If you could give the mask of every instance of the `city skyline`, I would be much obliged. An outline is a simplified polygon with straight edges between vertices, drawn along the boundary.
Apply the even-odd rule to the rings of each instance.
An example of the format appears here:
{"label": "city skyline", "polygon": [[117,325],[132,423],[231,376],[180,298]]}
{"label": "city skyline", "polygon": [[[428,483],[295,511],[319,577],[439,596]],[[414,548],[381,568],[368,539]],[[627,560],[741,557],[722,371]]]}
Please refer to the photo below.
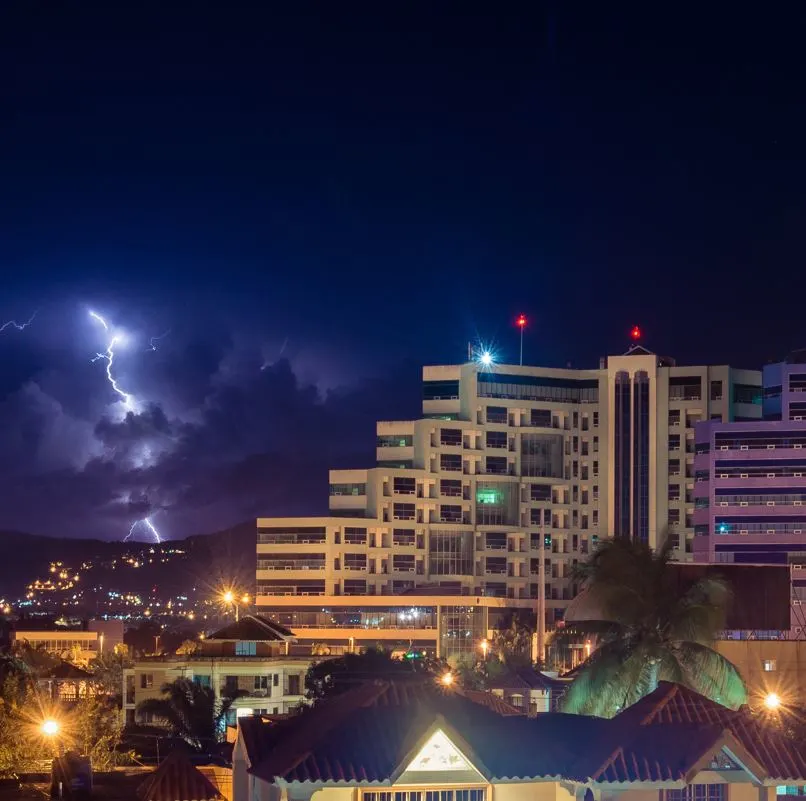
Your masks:
{"label": "city skyline", "polygon": [[173,539],[218,530],[255,517],[324,513],[327,470],[372,465],[375,421],[417,416],[420,366],[463,362],[468,342],[494,343],[502,363],[518,362],[517,314],[525,313],[524,364],[595,369],[600,357],[626,351],[632,326],[641,326],[647,348],[686,364],[727,364],[757,370],[804,343],[799,301],[806,283],[799,223],[804,181],[801,8],[756,15],[700,9],[695,26],[685,13],[667,17],[645,7],[619,17],[606,8],[574,10],[549,2],[494,16],[445,9],[315,13],[235,3],[222,20],[214,3],[201,2],[192,18],[172,4],[142,4],[132,16],[117,8],[38,9],[14,2],[0,10],[2,87],[0,265],[5,284],[0,307],[0,527],[56,536],[122,539],[129,533]]}

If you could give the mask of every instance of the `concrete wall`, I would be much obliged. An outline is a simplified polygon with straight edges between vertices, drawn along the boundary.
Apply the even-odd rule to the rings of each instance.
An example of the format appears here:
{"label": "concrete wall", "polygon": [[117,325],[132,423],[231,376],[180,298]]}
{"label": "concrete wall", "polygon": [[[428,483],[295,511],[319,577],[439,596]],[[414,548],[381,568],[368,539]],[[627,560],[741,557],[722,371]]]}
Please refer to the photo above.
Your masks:
{"label": "concrete wall", "polygon": [[[806,695],[806,641],[784,640],[753,640],[731,641],[717,642],[717,650],[736,666],[748,687],[748,691],[751,696],[751,703],[760,701],[767,692],[776,692],[781,696],[785,703],[795,701],[801,704]],[[765,661],[772,662],[773,670],[765,670]]]}

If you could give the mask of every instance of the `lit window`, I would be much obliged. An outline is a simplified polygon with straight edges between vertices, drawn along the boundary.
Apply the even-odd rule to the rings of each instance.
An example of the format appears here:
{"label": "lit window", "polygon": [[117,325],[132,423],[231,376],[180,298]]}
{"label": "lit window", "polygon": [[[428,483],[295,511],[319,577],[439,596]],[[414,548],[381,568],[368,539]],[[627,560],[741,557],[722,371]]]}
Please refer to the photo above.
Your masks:
{"label": "lit window", "polygon": [[775,659],[767,659],[763,661],[763,670],[766,672],[772,672],[776,670],[777,666]]}
{"label": "lit window", "polygon": [[248,656],[256,656],[256,641],[236,641],[235,646],[235,655]]}

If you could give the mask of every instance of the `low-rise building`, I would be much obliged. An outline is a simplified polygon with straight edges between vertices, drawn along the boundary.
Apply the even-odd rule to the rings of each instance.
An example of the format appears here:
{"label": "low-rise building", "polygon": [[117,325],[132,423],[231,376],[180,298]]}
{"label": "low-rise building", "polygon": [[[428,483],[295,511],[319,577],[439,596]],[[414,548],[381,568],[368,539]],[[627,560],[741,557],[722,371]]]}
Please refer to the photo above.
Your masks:
{"label": "low-rise building", "polygon": [[203,686],[212,688],[218,698],[231,696],[240,691],[245,693],[234,701],[230,722],[234,723],[237,716],[257,714],[285,714],[305,701],[305,675],[311,662],[311,656],[296,656],[289,653],[294,638],[290,631],[258,615],[248,615],[201,641],[195,653],[178,656],[147,657],[136,660],[132,667],[124,671],[124,715],[127,724],[159,722],[144,719],[136,713],[138,704],[145,699],[162,697],[162,686],[181,678],[190,679]]}
{"label": "low-rise building", "polygon": [[42,649],[55,656],[79,664],[86,665],[102,653],[112,652],[116,646],[123,643],[123,622],[118,620],[91,620],[85,623],[87,629],[71,628],[54,628],[46,630],[26,629],[15,630],[12,634],[12,642],[17,645],[25,644],[34,649]]}
{"label": "low-rise building", "polygon": [[415,683],[377,682],[360,686],[307,714],[272,723],[258,717],[241,718],[233,758],[233,801],[310,801],[395,801],[633,801],[774,801],[776,795],[806,784],[806,760],[795,742],[743,710],[734,712],[677,685],[664,683],[653,693],[611,720],[584,716],[547,714],[532,718],[521,715],[502,715],[453,691]]}

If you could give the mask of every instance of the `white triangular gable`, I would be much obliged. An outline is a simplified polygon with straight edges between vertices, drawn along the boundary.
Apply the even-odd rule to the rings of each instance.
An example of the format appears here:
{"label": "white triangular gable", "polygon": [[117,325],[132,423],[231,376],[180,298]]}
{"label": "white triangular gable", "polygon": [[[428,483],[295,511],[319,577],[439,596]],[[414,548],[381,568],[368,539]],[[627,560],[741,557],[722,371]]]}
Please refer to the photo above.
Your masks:
{"label": "white triangular gable", "polygon": [[483,775],[458,748],[441,728],[435,728],[416,754],[406,766],[398,778],[397,783],[420,783],[439,780],[447,783],[484,781]]}
{"label": "white triangular gable", "polygon": [[404,772],[419,772],[475,770],[470,763],[441,729],[437,729],[431,735],[415,757],[406,768]]}

